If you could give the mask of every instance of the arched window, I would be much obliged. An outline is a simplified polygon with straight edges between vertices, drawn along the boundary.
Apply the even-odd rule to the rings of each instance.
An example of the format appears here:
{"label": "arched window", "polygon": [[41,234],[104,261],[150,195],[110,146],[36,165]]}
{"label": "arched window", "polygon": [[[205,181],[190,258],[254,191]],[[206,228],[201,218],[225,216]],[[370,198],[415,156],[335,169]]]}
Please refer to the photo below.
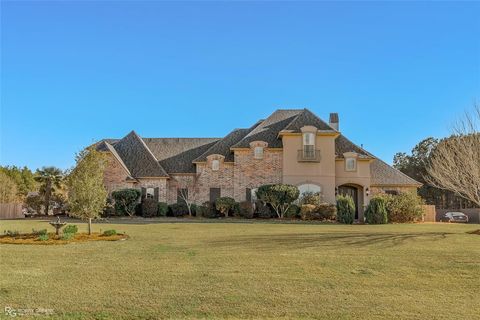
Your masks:
{"label": "arched window", "polygon": [[313,184],[303,184],[299,186],[298,187],[298,188],[300,192],[300,198],[305,192],[320,193],[321,193],[321,187],[317,185]]}

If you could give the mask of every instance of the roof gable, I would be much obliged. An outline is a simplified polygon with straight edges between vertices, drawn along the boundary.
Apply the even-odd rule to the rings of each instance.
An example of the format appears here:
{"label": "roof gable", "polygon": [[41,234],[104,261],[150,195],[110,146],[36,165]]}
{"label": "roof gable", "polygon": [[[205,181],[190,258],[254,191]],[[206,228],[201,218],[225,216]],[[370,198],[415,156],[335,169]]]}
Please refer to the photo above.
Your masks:
{"label": "roof gable", "polygon": [[333,128],[309,110],[305,108],[301,113],[296,116],[283,130],[291,132],[301,132],[301,128],[305,126],[312,126],[316,128],[321,131],[328,131],[337,132]]}
{"label": "roof gable", "polygon": [[132,175],[132,176],[137,178],[142,177],[168,177],[167,172],[162,167],[151,151],[140,137],[133,131],[114,144],[114,148],[117,152]]}
{"label": "roof gable", "polygon": [[249,133],[241,140],[237,143],[232,146],[232,148],[249,148],[251,142],[256,141],[264,141],[268,143],[268,147],[273,148],[282,148],[282,142],[278,136],[279,132],[285,128],[291,121],[303,111],[302,109],[294,109],[292,110],[278,110],[271,114],[268,118],[264,120],[260,123]]}

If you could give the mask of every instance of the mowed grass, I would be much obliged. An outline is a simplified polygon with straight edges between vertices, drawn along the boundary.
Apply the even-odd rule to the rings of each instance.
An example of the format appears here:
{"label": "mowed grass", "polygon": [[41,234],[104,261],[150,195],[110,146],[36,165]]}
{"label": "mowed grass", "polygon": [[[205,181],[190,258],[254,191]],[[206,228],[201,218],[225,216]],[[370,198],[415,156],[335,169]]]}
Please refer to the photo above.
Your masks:
{"label": "mowed grass", "polygon": [[[94,224],[94,231],[113,229],[131,235],[128,241],[82,243],[52,246],[28,245],[0,245],[0,307],[55,309],[53,319],[151,319],[166,318],[181,319],[216,318],[349,319],[478,319],[480,315],[480,236],[466,233],[478,229],[480,225],[429,224],[379,225],[325,225],[250,223],[157,223],[153,224]],[[0,221],[0,230],[13,229],[25,232],[49,227],[45,221]],[[78,223],[80,231],[86,231],[86,224]]]}

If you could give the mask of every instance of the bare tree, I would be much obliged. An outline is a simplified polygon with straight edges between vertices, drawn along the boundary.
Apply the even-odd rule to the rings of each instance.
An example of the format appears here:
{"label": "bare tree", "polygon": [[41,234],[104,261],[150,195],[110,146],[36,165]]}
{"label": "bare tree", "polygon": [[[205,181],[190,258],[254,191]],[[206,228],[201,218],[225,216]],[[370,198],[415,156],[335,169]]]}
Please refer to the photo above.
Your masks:
{"label": "bare tree", "polygon": [[187,178],[181,179],[177,179],[178,196],[184,201],[188,209],[189,216],[192,216],[192,206],[195,202],[198,190],[198,184],[201,173],[196,173],[191,179]]}
{"label": "bare tree", "polygon": [[448,190],[480,206],[480,105],[475,104],[473,112],[465,114],[467,115],[455,125],[452,136],[441,141],[433,152],[430,164],[427,169],[426,181],[436,187]]}

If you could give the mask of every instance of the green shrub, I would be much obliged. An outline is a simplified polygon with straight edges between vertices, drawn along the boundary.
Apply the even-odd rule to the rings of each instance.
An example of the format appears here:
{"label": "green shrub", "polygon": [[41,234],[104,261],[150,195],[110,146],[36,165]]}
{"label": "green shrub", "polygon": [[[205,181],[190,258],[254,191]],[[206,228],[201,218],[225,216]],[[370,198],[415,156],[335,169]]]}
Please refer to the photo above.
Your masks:
{"label": "green shrub", "polygon": [[239,216],[243,218],[249,219],[253,218],[254,214],[253,205],[250,201],[244,201],[239,203]]}
{"label": "green shrub", "polygon": [[187,205],[184,203],[177,203],[169,205],[169,212],[171,216],[176,217],[181,217],[187,215],[189,213]]}
{"label": "green shrub", "polygon": [[241,216],[240,211],[240,204],[239,202],[235,202],[233,208],[232,207],[232,212],[234,217],[239,217]]}
{"label": "green shrub", "polygon": [[159,216],[166,216],[168,212],[168,204],[164,202],[160,202],[158,203],[157,214]]}
{"label": "green shrub", "polygon": [[144,198],[141,204],[142,217],[153,217],[157,215],[158,209],[158,203],[155,199],[151,198]]}
{"label": "green shrub", "polygon": [[352,197],[348,196],[339,195],[338,197],[337,195],[337,221],[341,223],[348,224],[353,224],[355,215],[355,205],[353,200]]}
{"label": "green shrub", "polygon": [[64,227],[63,232],[64,233],[69,233],[76,234],[78,231],[78,227],[75,225],[68,225]]}
{"label": "green shrub", "polygon": [[401,223],[417,221],[421,220],[423,213],[422,204],[423,206],[424,202],[416,193],[412,192],[405,192],[397,195],[382,194],[378,196],[383,198],[386,202],[386,206],[388,218],[389,222]]}
{"label": "green shrub", "polygon": [[222,214],[226,217],[228,217],[230,212],[232,211],[235,205],[235,201],[233,198],[229,197],[221,197],[215,200],[215,208]]}
{"label": "green shrub", "polygon": [[112,192],[112,196],[115,202],[115,211],[120,215],[127,215],[132,216],[136,213],[137,202],[140,197],[141,193],[139,190],[130,188],[128,189],[124,189]]}
{"label": "green shrub", "polygon": [[48,233],[47,230],[48,229],[44,229],[38,230],[32,229],[32,234],[34,235],[41,236],[39,235],[44,235]]}
{"label": "green shrub", "polygon": [[288,209],[285,214],[285,217],[293,219],[296,219],[300,217],[300,212],[301,208],[297,205],[296,204],[292,204]]}
{"label": "green shrub", "polygon": [[365,211],[365,219],[368,224],[386,224],[388,220],[387,217],[386,200],[382,197],[375,196],[371,200]]}
{"label": "green shrub", "polygon": [[49,235],[47,234],[43,234],[41,235],[37,238],[41,241],[45,241],[49,240]]}
{"label": "green shrub", "polygon": [[300,213],[302,220],[334,220],[336,216],[337,210],[336,206],[332,204],[328,203],[321,203],[317,205],[309,204],[305,204],[301,206]]}
{"label": "green shrub", "polygon": [[283,218],[288,208],[294,201],[298,199],[299,191],[297,187],[292,185],[284,184],[274,184],[272,185],[264,185],[258,188],[256,195],[258,199],[264,203],[269,204],[275,212],[279,218]]}
{"label": "green shrub", "polygon": [[215,207],[214,203],[212,203],[208,201],[205,201],[201,206],[197,206],[197,214],[195,214],[199,217],[210,218],[217,218],[219,215]]}
{"label": "green shrub", "polygon": [[277,217],[277,214],[272,210],[268,204],[265,204],[260,201],[256,201],[255,206],[255,216],[262,219],[269,219]]}
{"label": "green shrub", "polygon": [[117,234],[116,230],[115,229],[111,229],[109,230],[105,230],[103,233],[104,236],[112,236]]}
{"label": "green shrub", "polygon": [[62,235],[61,239],[64,240],[68,240],[72,239],[75,235],[74,233],[65,233],[65,231]]}

